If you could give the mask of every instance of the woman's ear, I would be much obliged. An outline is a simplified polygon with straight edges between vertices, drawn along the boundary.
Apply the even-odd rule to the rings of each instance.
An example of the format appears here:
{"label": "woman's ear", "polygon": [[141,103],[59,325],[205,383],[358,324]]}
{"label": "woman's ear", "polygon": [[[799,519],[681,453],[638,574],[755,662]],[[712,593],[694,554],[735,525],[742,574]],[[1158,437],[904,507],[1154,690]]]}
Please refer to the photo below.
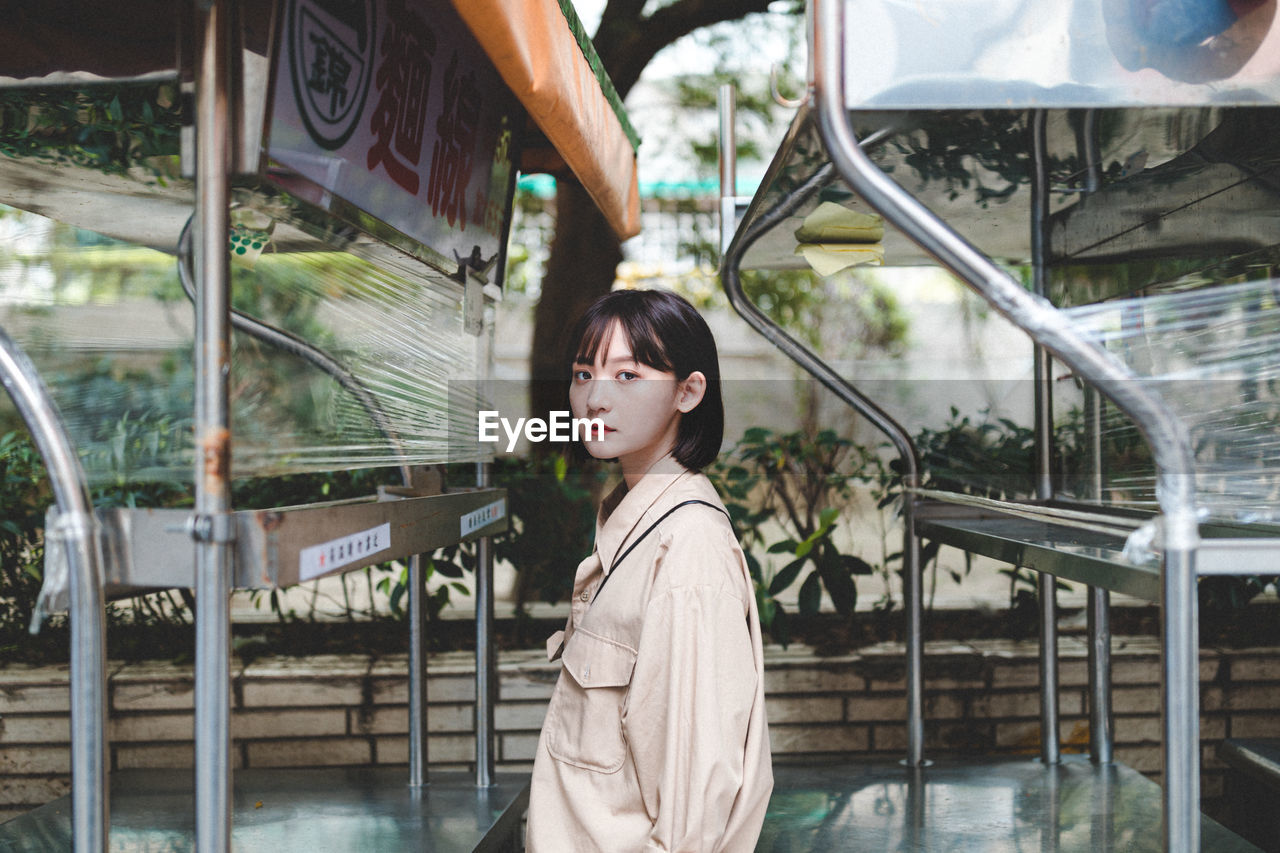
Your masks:
{"label": "woman's ear", "polygon": [[707,384],[705,375],[699,371],[694,371],[684,380],[680,382],[677,391],[677,409],[682,413],[689,413],[700,404],[705,394]]}

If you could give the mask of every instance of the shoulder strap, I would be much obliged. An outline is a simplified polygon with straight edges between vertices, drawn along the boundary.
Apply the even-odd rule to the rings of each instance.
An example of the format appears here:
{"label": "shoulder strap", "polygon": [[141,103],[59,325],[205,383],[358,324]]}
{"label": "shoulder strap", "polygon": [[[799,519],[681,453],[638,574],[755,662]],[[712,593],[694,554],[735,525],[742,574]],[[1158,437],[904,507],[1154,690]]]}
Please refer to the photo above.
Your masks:
{"label": "shoulder strap", "polygon": [[603,589],[606,583],[626,557],[665,519],[680,508],[691,505],[698,504],[710,507],[722,513],[728,518],[728,514],[724,509],[709,502],[699,499],[691,499],[682,502],[672,507],[639,535],[624,552],[613,561],[608,574],[604,576],[601,583],[592,599],[593,603]]}

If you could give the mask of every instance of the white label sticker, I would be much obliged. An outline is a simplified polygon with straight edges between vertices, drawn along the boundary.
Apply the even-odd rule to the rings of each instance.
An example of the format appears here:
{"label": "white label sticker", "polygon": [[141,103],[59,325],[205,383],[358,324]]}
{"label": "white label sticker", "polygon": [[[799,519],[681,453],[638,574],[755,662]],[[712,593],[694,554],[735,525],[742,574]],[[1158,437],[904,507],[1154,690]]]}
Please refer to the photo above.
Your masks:
{"label": "white label sticker", "polygon": [[302,549],[299,556],[299,580],[306,580],[354,563],[369,564],[371,556],[391,547],[390,524],[386,522],[380,526]]}
{"label": "white label sticker", "polygon": [[470,512],[461,515],[461,535],[465,536],[493,522],[505,517],[505,501],[500,500]]}

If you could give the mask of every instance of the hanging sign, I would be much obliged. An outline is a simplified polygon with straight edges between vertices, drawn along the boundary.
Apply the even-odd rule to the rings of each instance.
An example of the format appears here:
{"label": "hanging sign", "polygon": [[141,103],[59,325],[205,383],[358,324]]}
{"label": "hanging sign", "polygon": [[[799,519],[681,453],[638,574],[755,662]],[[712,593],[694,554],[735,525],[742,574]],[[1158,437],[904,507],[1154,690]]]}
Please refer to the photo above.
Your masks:
{"label": "hanging sign", "polygon": [[518,105],[487,57],[447,0],[286,0],[273,71],[272,113],[267,148],[272,178],[293,193],[329,209],[335,196],[441,255],[450,263],[447,271],[464,283],[469,274],[488,280],[499,257],[509,218]]}

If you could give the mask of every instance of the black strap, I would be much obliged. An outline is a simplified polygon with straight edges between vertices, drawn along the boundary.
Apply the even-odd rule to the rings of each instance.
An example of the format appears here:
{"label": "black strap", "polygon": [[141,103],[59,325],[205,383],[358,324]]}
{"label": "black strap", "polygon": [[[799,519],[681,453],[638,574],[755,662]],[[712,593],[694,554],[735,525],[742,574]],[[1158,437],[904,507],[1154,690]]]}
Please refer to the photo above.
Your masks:
{"label": "black strap", "polygon": [[699,504],[710,507],[722,513],[728,518],[728,513],[721,507],[706,501],[698,499],[690,499],[673,506],[636,538],[628,548],[619,556],[613,562],[607,575],[606,574],[592,599],[592,604],[603,589],[608,580],[614,573],[619,565],[640,543],[650,533],[664,520],[677,510],[683,507],[695,504]]}

